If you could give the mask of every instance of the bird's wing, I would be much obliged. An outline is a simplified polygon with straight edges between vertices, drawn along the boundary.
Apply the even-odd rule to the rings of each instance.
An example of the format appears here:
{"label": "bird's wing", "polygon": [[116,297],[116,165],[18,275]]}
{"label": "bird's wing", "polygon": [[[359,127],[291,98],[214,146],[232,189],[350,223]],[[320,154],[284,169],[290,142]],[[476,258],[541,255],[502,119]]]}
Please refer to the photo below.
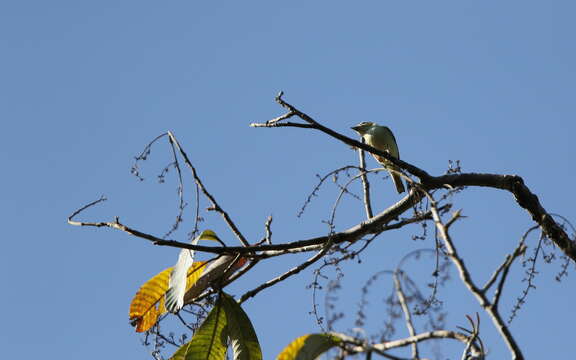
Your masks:
{"label": "bird's wing", "polygon": [[[374,137],[377,141],[379,143],[376,147],[380,149],[385,149],[389,154],[398,159],[399,159],[399,152],[395,137],[392,132],[388,127],[384,126],[378,126],[376,133]],[[400,169],[392,164],[387,160],[381,157],[376,157],[376,159],[388,168],[392,179],[398,193],[401,193],[405,191],[405,188],[401,177],[389,169],[399,171]]]}
{"label": "bird's wing", "polygon": [[[399,159],[399,153],[397,144],[393,134],[388,127],[382,126],[377,126],[372,129],[369,133],[364,136],[364,138],[367,144],[377,149],[383,151],[387,151],[391,155]],[[389,162],[384,158],[373,154],[377,161],[384,165],[385,165]]]}
{"label": "bird's wing", "polygon": [[385,126],[382,126],[378,129],[381,135],[377,137],[384,143],[381,145],[387,149],[392,156],[399,159],[399,152],[396,140],[392,132],[389,128]]}
{"label": "bird's wing", "polygon": [[193,262],[193,257],[194,253],[193,250],[185,249],[181,249],[178,260],[170,275],[169,283],[169,287],[166,293],[166,303],[165,305],[167,310],[173,313],[178,312],[183,307],[184,299],[184,295],[186,290],[187,274],[189,269]]}

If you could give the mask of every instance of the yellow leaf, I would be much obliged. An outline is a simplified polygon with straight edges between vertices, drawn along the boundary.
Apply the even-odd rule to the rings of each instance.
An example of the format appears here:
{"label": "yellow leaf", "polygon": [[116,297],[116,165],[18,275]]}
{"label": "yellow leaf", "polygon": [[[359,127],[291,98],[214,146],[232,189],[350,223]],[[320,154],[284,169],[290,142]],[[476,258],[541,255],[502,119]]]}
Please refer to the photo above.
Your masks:
{"label": "yellow leaf", "polygon": [[313,360],[320,356],[323,353],[327,351],[331,348],[338,345],[341,341],[341,339],[334,335],[330,334],[307,334],[296,339],[292,342],[278,355],[277,360]]}
{"label": "yellow leaf", "polygon": [[[143,284],[134,297],[130,305],[129,316],[132,325],[136,327],[136,332],[144,332],[150,329],[157,321],[159,317],[167,311],[164,304],[165,299],[164,297],[169,285],[169,279],[172,267],[164,270]],[[191,288],[201,275],[204,270],[206,262],[194,262],[188,271],[187,284],[186,289]]]}

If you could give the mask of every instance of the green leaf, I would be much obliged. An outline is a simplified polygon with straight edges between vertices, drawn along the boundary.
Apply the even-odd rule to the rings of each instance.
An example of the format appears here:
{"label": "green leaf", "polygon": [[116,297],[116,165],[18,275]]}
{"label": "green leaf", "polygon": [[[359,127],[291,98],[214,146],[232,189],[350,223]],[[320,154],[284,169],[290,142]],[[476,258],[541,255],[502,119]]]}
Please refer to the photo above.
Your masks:
{"label": "green leaf", "polygon": [[247,315],[236,301],[228,294],[222,293],[221,295],[228,322],[228,329],[233,351],[233,360],[262,360],[262,355],[260,346],[254,329]]}
{"label": "green leaf", "polygon": [[300,337],[291,342],[278,356],[276,360],[313,360],[331,348],[338,345],[341,341],[341,339],[334,335],[328,334],[309,334]]}
{"label": "green leaf", "polygon": [[180,347],[170,359],[173,360],[225,360],[226,358],[228,332],[226,312],[223,305],[223,297],[220,297],[204,322],[196,331],[191,341]]}
{"label": "green leaf", "polygon": [[208,229],[203,231],[198,238],[200,240],[209,240],[214,241],[221,242],[221,241],[218,237],[214,231]]}

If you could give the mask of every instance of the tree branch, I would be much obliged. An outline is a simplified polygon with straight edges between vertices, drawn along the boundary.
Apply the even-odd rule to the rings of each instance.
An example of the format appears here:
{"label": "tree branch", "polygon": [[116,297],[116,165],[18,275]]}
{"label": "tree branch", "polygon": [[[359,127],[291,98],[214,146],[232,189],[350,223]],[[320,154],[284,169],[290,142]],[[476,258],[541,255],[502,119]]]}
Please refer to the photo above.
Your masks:
{"label": "tree branch", "polygon": [[[508,328],[499,314],[498,307],[494,304],[489,302],[482,290],[477,287],[473,281],[467,268],[464,263],[464,260],[460,257],[448,231],[448,226],[444,225],[437,210],[435,201],[428,193],[427,195],[432,205],[430,205],[435,224],[446,248],[447,254],[450,257],[457,268],[461,279],[470,292],[474,295],[479,303],[491,318],[495,326],[500,333],[512,354],[513,359],[520,360],[524,358],[519,347]],[[450,223],[452,224],[460,215],[458,210],[454,215]]]}
{"label": "tree branch", "polygon": [[[538,197],[524,184],[524,180],[516,175],[503,175],[470,173],[450,174],[436,177],[429,174],[425,171],[409,163],[393,157],[388,153],[374,148],[368,145],[338,133],[324,126],[282,99],[283,93],[281,91],[275,99],[281,106],[288,110],[287,117],[297,116],[310,125],[305,127],[321,131],[332,137],[337,139],[346,144],[369,152],[382,157],[420,179],[421,185],[425,190],[429,190],[446,187],[476,186],[489,187],[506,190],[512,193],[517,203],[529,213],[532,218],[542,229],[546,237],[554,242],[558,248],[564,252],[572,261],[576,263],[576,244],[563,229],[543,207],[540,203]],[[271,127],[264,124],[253,124],[252,127]],[[274,126],[279,126],[278,122],[274,122]]]}
{"label": "tree branch", "polygon": [[[396,291],[397,296],[404,314],[405,318],[406,325],[410,336],[412,337],[416,336],[416,334],[412,320],[410,310],[408,307],[406,299],[404,293],[402,289],[401,283],[398,277],[400,272],[396,271],[393,274],[394,283]],[[419,353],[417,345],[417,341],[412,344],[412,353],[413,359],[419,359]]]}
{"label": "tree branch", "polygon": [[175,144],[178,150],[183,157],[186,164],[191,171],[194,179],[196,183],[207,198],[209,199],[213,206],[211,209],[221,214],[227,224],[239,240],[244,246],[249,246],[248,242],[231,219],[227,212],[222,209],[215,199],[207,190],[200,179],[194,166],[193,166],[186,153],[181,147],[174,135],[170,132],[167,132],[171,143]]}
{"label": "tree branch", "polygon": [[[274,244],[253,246],[229,247],[217,247],[197,245],[170,240],[166,240],[134,229],[121,223],[117,217],[114,222],[84,222],[72,220],[78,215],[89,207],[105,200],[100,199],[85,206],[74,212],[68,219],[68,223],[75,226],[106,227],[113,228],[152,242],[156,245],[173,247],[193,250],[217,254],[254,254],[260,252],[265,256],[276,256],[279,252],[291,250],[298,252],[303,251],[313,251],[321,249],[330,238],[333,244],[346,242],[353,242],[369,234],[377,234],[386,230],[385,225],[391,221],[399,217],[402,213],[411,208],[412,204],[420,200],[421,196],[418,192],[412,192],[397,203],[393,205],[376,216],[341,232],[334,233],[330,235],[318,237],[281,244]],[[412,222],[407,220],[406,224]]]}
{"label": "tree branch", "polygon": [[[452,339],[457,340],[467,345],[470,339],[468,335],[459,332],[444,330],[437,330],[433,331],[422,333],[402,339],[375,344],[366,344],[359,340],[347,335],[339,333],[335,333],[333,334],[340,338],[345,342],[354,346],[353,350],[357,352],[363,352],[372,351],[376,352],[380,355],[385,356],[384,352],[396,348],[404,347],[413,344],[435,339]],[[482,354],[481,350],[477,345],[472,345],[472,349],[475,354]]]}
{"label": "tree branch", "polygon": [[241,303],[254,296],[261,291],[287,278],[300,272],[323,257],[328,251],[332,247],[332,242],[328,241],[324,246],[321,251],[316,254],[304,262],[281,275],[264,283],[257,287],[243,294],[237,302]]}
{"label": "tree branch", "polygon": [[[370,193],[370,185],[367,178],[366,174],[365,163],[365,154],[362,149],[358,149],[359,160],[360,174],[362,182],[363,188],[364,198],[364,202],[366,214],[368,219],[373,217],[373,213],[371,204]],[[364,140],[361,141],[364,142]]]}

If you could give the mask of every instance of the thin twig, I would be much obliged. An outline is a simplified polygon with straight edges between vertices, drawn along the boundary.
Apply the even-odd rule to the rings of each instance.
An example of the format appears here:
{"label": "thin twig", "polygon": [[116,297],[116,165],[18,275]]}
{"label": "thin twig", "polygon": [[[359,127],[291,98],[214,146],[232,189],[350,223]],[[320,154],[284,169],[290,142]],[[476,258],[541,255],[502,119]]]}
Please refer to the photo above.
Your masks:
{"label": "thin twig", "polygon": [[[480,318],[478,313],[476,313],[476,322],[468,314],[466,317],[470,323],[472,330],[470,330],[457,326],[462,330],[470,333],[469,340],[464,350],[462,355],[461,360],[467,360],[471,358],[471,356],[478,355],[480,359],[484,359],[484,355],[485,353],[482,341],[479,337],[480,327]],[[476,343],[477,340],[480,346],[480,353],[472,353],[473,347]]]}
{"label": "thin twig", "polygon": [[360,148],[373,154],[381,156],[387,160],[421,179],[422,181],[431,177],[428,173],[421,169],[392,156],[387,151],[382,151],[341,134],[331,129],[326,127],[319,123],[311,117],[296,108],[282,99],[284,93],[280,92],[275,99],[278,104],[288,110],[289,118],[295,115],[297,116],[309,124],[291,123],[280,123],[276,122],[271,125],[254,123],[249,125],[253,127],[265,127],[288,126],[309,128],[321,131],[353,147]]}
{"label": "thin twig", "polygon": [[252,127],[256,127],[254,128],[261,127],[293,127],[302,128],[313,129],[316,127],[314,126],[309,124],[305,124],[289,122],[284,122],[286,123],[279,123],[265,124],[253,123],[249,125]]}
{"label": "thin twig", "polygon": [[107,199],[103,194],[99,199],[91,202],[83,206],[75,211],[68,217],[67,222],[71,225],[79,226],[83,226],[88,223],[75,221],[73,220],[72,219],[82,212],[88,208],[93,206],[101,202],[107,201]]}
{"label": "thin twig", "polygon": [[[412,337],[416,336],[414,325],[411,317],[411,313],[407,303],[406,298],[403,291],[399,277],[399,272],[395,271],[393,274],[394,283],[396,291],[397,297],[399,301],[404,314],[405,320],[406,325],[410,336]],[[419,353],[417,344],[416,342],[412,344],[412,353],[413,359],[419,359]],[[400,274],[404,274],[401,271]]]}
{"label": "thin twig", "polygon": [[264,239],[264,243],[271,245],[272,243],[272,233],[271,226],[273,219],[272,215],[269,215],[265,223],[265,230],[266,234]]}
{"label": "thin twig", "polygon": [[312,199],[316,196],[321,187],[326,180],[333,176],[335,176],[340,172],[345,171],[349,169],[359,169],[355,166],[348,165],[343,167],[336,169],[330,172],[323,176],[317,175],[316,176],[319,180],[318,184],[314,188],[309,194],[297,215],[297,217],[301,217],[305,211],[307,206],[311,203]]}
{"label": "thin twig", "polygon": [[323,257],[328,251],[332,247],[332,242],[328,241],[324,246],[321,251],[316,254],[304,262],[281,275],[264,283],[257,287],[243,294],[240,298],[238,302],[241,303],[254,296],[261,291],[289,277],[298,273],[317,261]]}
{"label": "thin twig", "polygon": [[175,137],[172,132],[169,131],[168,134],[170,140],[176,147],[180,153],[183,157],[186,164],[191,171],[194,179],[196,183],[200,188],[204,195],[209,199],[213,206],[213,210],[221,214],[227,224],[232,231],[236,236],[241,243],[245,246],[249,246],[249,242],[245,238],[239,230],[226,211],[218,204],[216,200],[207,190],[200,179],[195,168],[192,164],[187,155]]}
{"label": "thin twig", "polygon": [[[446,226],[442,221],[436,207],[436,203],[430,194],[426,194],[430,201],[430,205],[435,224],[446,249],[448,255],[457,268],[461,279],[470,292],[474,295],[484,310],[488,313],[497,329],[507,345],[512,355],[512,358],[517,360],[524,359],[521,350],[512,335],[499,313],[497,306],[489,302],[482,290],[477,287],[471,278],[470,274],[462,259],[458,253]],[[452,224],[459,215],[459,211],[454,214],[451,220]]]}
{"label": "thin twig", "polygon": [[[393,349],[408,346],[414,343],[419,343],[436,339],[452,339],[457,340],[466,345],[469,342],[470,336],[456,331],[440,330],[436,330],[418,334],[416,335],[401,339],[375,344],[368,344],[363,341],[341,333],[331,333],[339,338],[346,343],[352,345],[351,351],[360,352],[373,351],[384,357],[385,351]],[[481,353],[481,349],[474,345],[471,347],[475,353]]]}
{"label": "thin twig", "polygon": [[527,237],[532,231],[538,229],[538,226],[534,226],[528,230],[521,238],[517,246],[512,254],[508,254],[503,262],[494,272],[491,277],[487,282],[482,289],[482,292],[487,292],[494,283],[498,277],[498,276],[505,268],[510,266],[516,257],[520,255],[524,252],[526,248],[524,244]]}
{"label": "thin twig", "polygon": [[194,331],[196,330],[186,322],[182,317],[179,312],[175,312],[177,313],[174,313],[183,325],[189,329],[189,330]]}
{"label": "thin twig", "polygon": [[[392,156],[387,152],[379,150],[338,133],[322,125],[315,120],[282,99],[283,92],[279,92],[275,99],[278,104],[288,110],[290,117],[297,116],[312,126],[304,126],[305,124],[293,124],[294,126],[307,127],[321,131],[332,137],[337,139],[346,144],[369,152],[379,156],[420,179],[422,187],[427,190],[446,187],[455,188],[466,186],[481,186],[507,190],[513,194],[518,205],[528,211],[534,221],[540,225],[546,237],[554,242],[572,261],[576,263],[576,243],[542,206],[537,196],[530,191],[520,176],[514,175],[481,174],[471,173],[452,173],[436,177],[432,176],[425,171],[413,165]],[[264,124],[250,124],[254,127],[268,127]],[[284,123],[277,123],[273,125],[283,124],[288,125]]]}
{"label": "thin twig", "polygon": [[[152,242],[156,245],[173,247],[217,254],[255,254],[262,251],[261,257],[279,256],[279,252],[286,252],[295,253],[307,251],[316,251],[322,248],[330,237],[334,245],[345,242],[353,242],[369,234],[378,234],[386,230],[385,224],[397,218],[421,198],[420,192],[412,192],[404,198],[372,218],[343,231],[332,234],[328,236],[323,236],[281,244],[276,244],[240,247],[219,247],[196,245],[171,240],[167,240],[139,231],[121,223],[117,216],[113,222],[79,222],[72,219],[89,207],[106,200],[102,198],[82,207],[69,216],[68,223],[76,226],[99,227],[106,227],[113,228]],[[390,229],[398,228],[399,224],[395,226],[391,224]]]}
{"label": "thin twig", "polygon": [[508,320],[508,323],[511,323],[516,316],[518,312],[522,306],[525,302],[530,290],[536,288],[533,282],[537,274],[536,267],[537,262],[539,253],[541,251],[543,243],[545,236],[542,231],[537,245],[534,251],[534,256],[526,261],[531,262],[530,268],[525,272],[526,276],[523,280],[526,284],[525,288],[522,292],[521,296],[517,298],[516,302],[512,309],[511,314]]}
{"label": "thin twig", "polygon": [[270,120],[266,122],[266,125],[270,126],[280,121],[290,118],[295,115],[297,114],[289,112],[287,113],[282,115],[276,118]]}
{"label": "thin twig", "polygon": [[[361,174],[361,178],[363,186],[364,200],[365,209],[366,213],[368,219],[373,217],[373,213],[371,204],[370,193],[370,184],[368,181],[365,170],[365,155],[364,150],[358,148],[359,164]],[[363,138],[361,142],[364,142]]]}
{"label": "thin twig", "polygon": [[493,307],[498,307],[499,302],[501,298],[501,295],[503,291],[504,284],[506,280],[511,266],[515,259],[524,253],[526,249],[526,245],[522,243],[518,245],[518,246],[513,253],[508,255],[506,263],[503,268],[502,274],[492,300]]}

